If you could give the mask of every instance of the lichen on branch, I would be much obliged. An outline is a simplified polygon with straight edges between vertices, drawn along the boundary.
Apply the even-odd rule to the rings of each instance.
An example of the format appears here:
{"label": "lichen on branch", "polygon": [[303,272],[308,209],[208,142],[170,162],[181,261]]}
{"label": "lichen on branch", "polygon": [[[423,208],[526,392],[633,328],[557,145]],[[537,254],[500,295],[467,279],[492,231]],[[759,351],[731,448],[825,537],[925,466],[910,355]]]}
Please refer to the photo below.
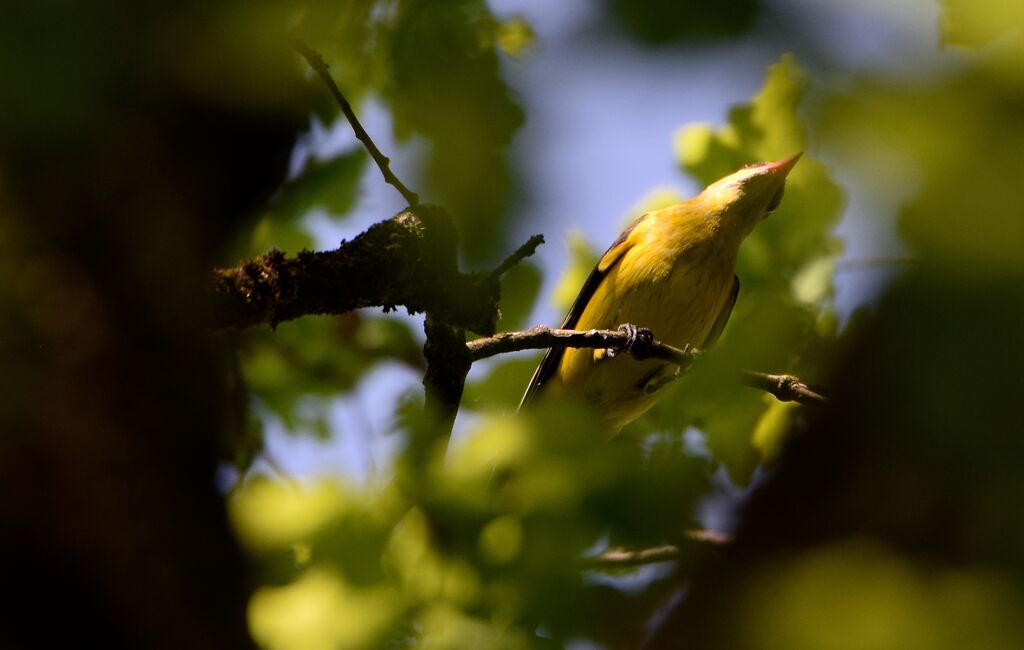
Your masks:
{"label": "lichen on branch", "polygon": [[320,252],[302,251],[292,258],[279,251],[272,251],[234,267],[213,270],[212,289],[216,302],[212,326],[219,329],[247,327],[262,324],[272,325],[308,315],[339,314],[365,307],[381,307],[388,311],[403,305],[410,313],[430,312],[442,322],[484,334],[492,334],[497,324],[500,289],[498,279],[487,273],[462,274],[457,267],[457,237],[448,215],[439,207],[423,205],[403,211],[392,218],[375,224],[352,240],[343,243],[336,250]]}

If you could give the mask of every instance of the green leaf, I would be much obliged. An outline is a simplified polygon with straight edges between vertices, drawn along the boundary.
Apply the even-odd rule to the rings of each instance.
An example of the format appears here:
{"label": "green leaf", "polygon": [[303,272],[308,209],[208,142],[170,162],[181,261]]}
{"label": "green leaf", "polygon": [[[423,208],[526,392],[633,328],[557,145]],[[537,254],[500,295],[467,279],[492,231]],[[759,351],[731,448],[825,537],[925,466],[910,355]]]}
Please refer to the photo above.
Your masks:
{"label": "green leaf", "polygon": [[718,2],[681,2],[674,0],[648,0],[644,3],[627,0],[608,0],[608,4],[618,22],[622,23],[634,37],[642,41],[658,44],[693,41],[711,38],[738,37],[753,26],[760,11],[760,4],[755,0],[722,0]]}
{"label": "green leaf", "polygon": [[501,299],[500,306],[501,316],[500,325],[503,330],[510,331],[522,329],[534,306],[541,284],[541,274],[536,265],[528,262],[523,262],[510,269],[503,277],[501,283]]}
{"label": "green leaf", "polygon": [[1005,2],[1001,0],[938,0],[943,12],[940,21],[940,30],[943,44],[972,47],[979,47],[1004,36],[1012,35],[1015,30],[1018,38],[1024,30],[1024,4],[1017,2]]}
{"label": "green leaf", "polygon": [[240,245],[235,258],[249,257],[275,249],[291,254],[314,247],[313,239],[300,219],[312,210],[321,208],[336,217],[342,216],[352,209],[358,196],[359,183],[368,155],[360,148],[354,148],[345,153],[326,161],[311,159],[304,169],[294,178],[286,182],[271,201],[265,212],[256,223],[248,240]]}
{"label": "green leaf", "polygon": [[467,383],[463,399],[463,406],[474,409],[487,409],[510,412],[515,409],[538,362],[540,351],[534,353],[502,358],[493,362],[488,373],[482,378]]}
{"label": "green leaf", "polygon": [[[1018,271],[1024,263],[1020,252],[1024,247],[1024,221],[1019,218],[1019,198],[1013,190],[1019,183],[1020,153],[1024,144],[1024,128],[1018,118],[1024,108],[1021,98],[1024,76],[1004,77],[1004,50],[996,49],[976,60],[976,68],[952,76],[943,83],[909,88],[896,84],[865,81],[827,104],[824,116],[826,134],[846,146],[847,158],[855,165],[873,192],[903,202],[898,224],[901,235],[919,261],[944,266],[953,277],[987,275],[998,277]],[[878,215],[882,225],[890,226],[892,214]]]}
{"label": "green leaf", "polygon": [[286,183],[271,206],[272,213],[276,219],[287,221],[303,216],[312,210],[318,208],[325,210],[335,216],[345,215],[353,206],[358,194],[358,184],[365,166],[368,156],[362,147],[354,147],[347,152],[327,160],[311,159],[301,173]]}
{"label": "green leaf", "polygon": [[506,54],[513,57],[521,56],[535,41],[536,35],[530,23],[519,16],[502,22],[497,27],[495,37],[495,44]]}
{"label": "green leaf", "polygon": [[[745,484],[760,458],[751,438],[768,405],[756,391],[738,386],[737,377],[742,367],[780,373],[808,367],[800,361],[803,351],[817,342],[825,331],[816,327],[820,316],[827,311],[833,291],[834,260],[841,248],[831,231],[840,216],[841,193],[821,164],[806,152],[787,179],[785,196],[778,210],[756,228],[741,246],[737,269],[742,289],[725,333],[713,353],[682,380],[674,398],[660,400],[652,416],[661,427],[680,432],[692,425],[704,430],[715,458],[726,464],[734,481]],[[731,108],[728,123],[717,130],[705,124],[685,126],[676,136],[677,154],[683,167],[707,184],[749,162],[780,159],[806,149],[805,130],[797,113],[810,79],[789,54],[770,67],[763,87],[750,103]]]}
{"label": "green leaf", "polygon": [[499,253],[514,185],[506,148],[524,120],[523,112],[504,81],[494,37],[497,22],[484,0],[404,0],[397,2],[389,20],[380,26],[378,51],[385,55],[389,65],[387,76],[382,76],[380,91],[392,110],[395,133],[401,138],[421,134],[431,145],[424,161],[423,179],[438,202],[444,205],[453,216],[464,244],[462,252],[472,264],[492,259]]}
{"label": "green leaf", "polygon": [[387,317],[364,317],[361,313],[356,312],[336,317],[308,317],[279,324],[276,330],[254,329],[246,333],[244,340],[247,349],[242,357],[242,371],[248,388],[263,406],[282,419],[289,430],[328,436],[327,415],[328,399],[354,387],[370,368],[383,359],[396,359],[418,368],[423,363],[419,345],[406,323]]}

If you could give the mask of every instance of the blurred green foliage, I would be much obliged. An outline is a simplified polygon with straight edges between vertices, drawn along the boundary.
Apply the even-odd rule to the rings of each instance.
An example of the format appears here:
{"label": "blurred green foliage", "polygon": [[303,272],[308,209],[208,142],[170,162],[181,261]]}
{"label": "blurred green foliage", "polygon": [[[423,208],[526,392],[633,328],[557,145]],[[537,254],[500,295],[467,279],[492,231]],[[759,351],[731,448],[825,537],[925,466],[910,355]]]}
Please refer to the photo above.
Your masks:
{"label": "blurred green foliage", "polygon": [[[238,358],[238,381],[249,398],[255,399],[259,406],[280,419],[287,431],[314,435],[322,439],[331,435],[328,425],[330,398],[353,388],[367,371],[380,360],[396,359],[418,368],[422,365],[419,342],[407,324],[398,320],[358,313],[353,313],[335,318],[311,317],[280,324],[272,330],[257,328],[232,336]],[[312,236],[302,218],[314,210],[322,210],[335,219],[344,219],[355,206],[359,182],[365,169],[368,156],[363,149],[352,149],[327,160],[309,159],[303,169],[282,185],[269,202],[265,211],[241,237],[232,254],[240,260],[275,248],[292,253],[313,248]],[[254,441],[257,451],[262,434],[258,420],[238,418],[244,429],[233,433],[240,440]],[[246,470],[253,457],[252,453],[234,454],[240,470]]]}
{"label": "blurred green foliage", "polygon": [[501,215],[507,207],[512,180],[504,151],[524,117],[500,76],[495,43],[496,23],[482,0],[452,0],[441,4],[427,0],[407,0],[400,3],[392,28],[386,34],[383,45],[391,63],[391,74],[383,91],[392,105],[397,134],[421,133],[433,145],[425,168],[427,181],[437,190],[437,197],[453,214],[466,245],[463,250],[470,260],[479,261],[504,251],[497,250],[503,234]]}
{"label": "blurred green foliage", "polygon": [[1024,47],[1017,4],[945,2],[941,29],[948,45],[985,45],[981,50],[947,52],[956,62],[943,75],[907,84],[866,75],[826,99],[814,117],[818,132],[859,175],[868,193],[901,197],[897,226],[915,261],[892,282],[872,315],[860,318],[840,340],[841,360],[828,379],[836,410],[791,426],[802,433],[780,449],[778,471],[746,508],[734,552],[708,578],[693,583],[689,602],[665,629],[662,639],[704,648],[1015,648],[1024,644],[1024,563],[1021,522],[1014,505],[1024,495],[1019,466],[1024,455],[1015,406],[1020,396],[1019,368],[1024,361],[1018,339],[1024,328],[1024,241],[1015,173],[1023,163]]}
{"label": "blurred green foliage", "polygon": [[[527,355],[495,360],[467,386],[462,407],[475,423],[447,455],[436,448],[427,467],[412,468],[396,458],[392,484],[363,487],[332,483],[294,487],[259,481],[244,485],[230,500],[235,526],[264,569],[266,583],[252,599],[249,615],[253,636],[266,647],[557,647],[582,636],[613,646],[634,646],[657,607],[688,582],[688,562],[659,577],[643,579],[637,592],[612,587],[582,570],[581,557],[611,546],[638,548],[683,542],[716,467],[724,466],[733,482],[746,484],[757,466],[785,467],[790,432],[808,427],[808,412],[736,384],[741,367],[791,373],[827,386],[842,355],[872,327],[871,316],[859,312],[841,329],[832,305],[840,243],[832,232],[843,208],[843,193],[814,153],[823,141],[840,149],[882,193],[896,185],[912,188],[898,227],[919,260],[913,274],[968,288],[981,277],[1018,273],[1024,241],[1011,190],[1024,138],[1016,46],[1004,37],[996,48],[967,60],[957,73],[912,88],[866,76],[810,107],[804,104],[811,78],[789,55],[769,67],[763,87],[750,102],[733,108],[723,126],[690,125],[679,130],[675,145],[680,166],[706,184],[747,163],[805,153],[789,180],[783,205],[744,242],[738,267],[743,290],[723,339],[653,410],[610,444],[595,444],[586,405],[567,403],[511,418],[536,358]],[[499,23],[477,2],[453,2],[438,10],[416,2],[396,2],[388,14],[354,2],[342,16],[348,40],[323,49],[335,57],[369,57],[375,66],[340,73],[355,95],[377,91],[389,102],[398,134],[424,136],[432,145],[423,178],[456,213],[471,258],[485,259],[503,241],[501,219],[511,181],[503,151],[522,118],[498,74],[495,46],[514,55],[533,40],[525,23]],[[727,606],[734,647],[824,648],[835,647],[1016,647],[1021,588],[995,570],[944,566],[865,536],[854,536],[761,563],[745,577],[746,594]],[[379,359],[397,357],[417,364],[416,343],[405,327],[380,318],[309,319],[248,335],[242,363],[251,393],[292,427],[328,433],[308,396],[327,397],[352,386]],[[281,191],[272,207],[274,223],[288,223],[316,204],[343,215],[364,161],[352,154],[312,165]],[[691,16],[694,6],[681,4],[679,17],[618,4],[614,11],[641,37],[653,43],[747,30],[754,14]],[[954,435],[973,421],[926,413],[935,398],[953,405],[958,398],[920,377],[941,378],[950,356],[937,353],[908,370],[900,402],[922,411],[913,422],[959,441],[960,453],[984,465],[987,453]],[[947,44],[983,43],[998,38],[991,7],[948,4],[941,29]],[[525,263],[507,275],[502,306],[505,329],[523,328],[540,286],[539,270]],[[554,302],[566,309],[596,259],[596,248],[578,234],[570,239],[571,263],[555,290]],[[411,440],[417,437],[419,399],[400,409],[398,429]],[[682,442],[682,432],[694,428],[704,434],[711,458],[694,457]],[[672,191],[653,189],[631,217],[679,199]],[[262,222],[255,231],[257,248],[273,241]],[[881,353],[899,359],[897,348]]]}
{"label": "blurred green foliage", "polygon": [[[721,343],[654,410],[609,444],[595,442],[586,406],[569,402],[510,417],[535,362],[533,354],[497,360],[467,386],[462,410],[475,422],[447,455],[436,449],[427,468],[395,464],[395,483],[370,489],[328,485],[293,488],[256,482],[242,488],[231,503],[238,529],[270,573],[249,612],[253,634],[268,647],[561,647],[572,638],[587,638],[612,647],[635,647],[655,610],[690,582],[692,566],[684,560],[667,573],[640,579],[633,591],[608,585],[608,572],[581,571],[581,558],[612,545],[639,548],[683,542],[715,469],[723,465],[734,482],[745,483],[758,465],[786,474],[792,432],[810,427],[813,413],[736,384],[741,367],[791,373],[841,391],[845,355],[856,349],[879,360],[873,376],[894,372],[890,425],[868,418],[863,425],[887,442],[892,464],[881,473],[869,472],[819,506],[822,510],[889,501],[874,526],[847,528],[831,542],[779,553],[746,552],[735,564],[756,560],[751,571],[737,571],[741,596],[702,607],[702,580],[715,584],[715,570],[700,574],[692,606],[714,624],[687,617],[687,600],[663,620],[667,631],[680,619],[702,640],[728,629],[715,647],[785,648],[1018,646],[1022,584],[1015,575],[976,563],[957,564],[937,557],[970,557],[972,544],[998,545],[997,562],[1024,564],[1018,553],[986,537],[991,526],[943,519],[940,503],[983,504],[982,513],[997,521],[1013,512],[1005,500],[1022,489],[991,463],[1011,425],[994,403],[978,418],[969,406],[986,402],[980,395],[952,392],[943,377],[962,348],[941,350],[951,329],[976,341],[1008,326],[991,319],[945,318],[903,367],[894,366],[914,344],[911,332],[927,330],[944,290],[966,292],[986,278],[1018,277],[1024,244],[1012,189],[1024,139],[1015,44],[1006,43],[960,62],[958,72],[910,87],[865,76],[805,107],[810,77],[789,55],[769,67],[763,89],[748,103],[734,107],[723,126],[689,125],[675,140],[680,166],[706,184],[744,164],[805,153],[789,180],[783,205],[743,244],[739,266],[741,296]],[[875,349],[863,339],[878,322],[862,310],[841,327],[832,305],[840,244],[833,232],[843,206],[842,192],[814,151],[824,143],[835,148],[881,193],[900,185],[907,200],[898,228],[916,256],[892,331],[906,332]],[[540,286],[537,270],[526,264],[509,275],[503,307],[508,329],[521,327]],[[578,234],[570,239],[571,263],[555,290],[554,302],[566,309],[596,259],[596,248]],[[966,536],[959,555],[916,556],[906,537],[928,534],[914,526],[928,526],[931,547],[944,548],[940,535]],[[949,43],[980,42],[987,13],[961,24],[950,10],[941,27]],[[925,469],[942,456],[928,452],[926,434],[985,473]],[[682,442],[682,432],[695,428],[705,435],[710,458],[695,457]],[[662,189],[638,201],[636,215],[680,198]],[[960,364],[964,377],[979,376],[994,350],[984,350],[974,364]],[[409,402],[399,428],[414,436],[418,399]],[[847,467],[862,457],[853,454],[816,457],[818,463]],[[677,37],[668,24],[645,36],[656,41]],[[995,484],[964,491],[964,484],[988,476]],[[991,293],[976,296],[975,313],[983,313]],[[754,519],[739,535],[765,534]],[[788,515],[813,532],[817,520]],[[1018,285],[1003,295],[1021,305]],[[965,435],[980,425],[991,438]],[[823,536],[840,521],[820,524]],[[812,483],[801,495],[819,496]]]}
{"label": "blurred green foliage", "polygon": [[864,648],[951,649],[969,647],[1010,650],[1019,646],[1024,637],[1024,625],[1019,618],[1024,604],[1019,593],[1000,576],[984,569],[969,571],[937,567],[899,555],[876,542],[855,538],[824,546],[774,565],[753,579],[754,586],[743,603],[748,629],[756,632],[737,648],[785,648],[795,650],[825,650],[856,647]]}
{"label": "blurred green foliage", "polygon": [[[599,607],[607,606],[604,589],[582,579],[580,559],[585,551],[603,537],[606,543],[644,545],[681,537],[690,522],[694,501],[707,489],[708,463],[682,454],[677,441],[662,440],[644,451],[632,445],[593,445],[593,420],[585,408],[564,408],[534,413],[528,418],[486,417],[447,457],[436,456],[412,501],[394,484],[374,492],[327,483],[299,488],[256,480],[231,498],[233,518],[245,544],[263,561],[275,586],[266,586],[254,597],[249,614],[254,635],[269,647],[292,648],[351,646],[374,647],[407,642],[446,647],[539,647],[533,632],[539,625],[549,630],[554,648],[587,628],[600,629]],[[632,630],[641,621],[621,622]]]}
{"label": "blurred green foliage", "polygon": [[600,254],[586,239],[582,232],[574,231],[569,234],[567,244],[570,255],[570,262],[568,267],[561,277],[552,297],[552,301],[561,311],[568,312],[587,277],[598,261]]}
{"label": "blurred green foliage", "polygon": [[356,148],[327,160],[310,159],[305,166],[295,177],[288,180],[272,198],[265,212],[240,244],[235,255],[240,259],[251,257],[275,248],[287,251],[309,250],[313,247],[312,237],[301,219],[317,208],[336,218],[344,217],[351,211],[356,202],[358,185],[368,157],[363,149]]}
{"label": "blurred green foliage", "polygon": [[[724,335],[709,358],[680,381],[676,393],[658,403],[649,419],[631,425],[632,435],[643,435],[653,430],[683,431],[693,425],[705,432],[710,450],[728,469],[733,480],[745,484],[761,459],[758,450],[778,445],[771,439],[787,429],[777,416],[779,408],[761,394],[738,386],[735,378],[741,368],[771,368],[773,372],[792,372],[813,383],[828,367],[822,355],[836,336],[836,318],[829,313],[834,260],[842,250],[832,231],[841,210],[841,193],[823,166],[808,152],[803,156],[787,180],[785,197],[779,209],[753,231],[741,247],[737,270],[741,283],[740,295]],[[807,148],[805,130],[796,112],[809,84],[807,74],[788,56],[769,68],[764,87],[750,103],[732,108],[727,124],[716,130],[707,125],[692,125],[681,129],[676,138],[677,155],[682,166],[706,185],[747,163],[786,158]]]}
{"label": "blurred green foliage", "polygon": [[[516,407],[522,391],[536,365],[536,359],[531,356],[521,356],[493,359],[487,365],[486,374],[479,378],[472,378],[467,382],[462,403],[462,409],[502,412],[512,412]],[[526,262],[518,265],[509,271],[502,280],[501,327],[511,332],[531,326],[527,321],[536,300],[540,288],[541,274],[538,268],[533,264]]]}
{"label": "blurred green foliage", "polygon": [[872,168],[870,158],[850,158],[855,164],[864,165],[864,176],[879,185],[900,184],[920,189],[906,205],[898,225],[904,240],[926,261],[954,268],[969,282],[976,275],[1000,274],[1018,266],[1024,237],[1024,222],[1008,217],[1018,211],[1017,198],[1006,190],[1015,185],[1024,126],[1019,118],[1024,102],[1020,90],[1024,75],[1020,65],[1021,45],[1006,44],[965,71],[936,84],[910,89],[868,81],[829,103],[824,123],[844,142],[884,144],[898,162]]}
{"label": "blurred green foliage", "polygon": [[[580,560],[585,550],[609,545],[639,547],[682,541],[686,530],[695,526],[695,504],[708,490],[713,463],[687,453],[678,433],[694,424],[707,430],[716,462],[725,462],[737,473],[750,471],[757,462],[755,447],[777,455],[780,436],[792,419],[792,407],[775,407],[759,393],[736,388],[733,371],[754,358],[775,370],[794,368],[830,297],[832,260],[839,248],[827,232],[839,213],[838,191],[812,159],[803,170],[794,174],[787,199],[798,207],[783,208],[766,224],[741,272],[750,277],[744,288],[749,326],[722,355],[727,361],[698,370],[698,379],[681,389],[684,399],[658,410],[619,442],[594,445],[593,424],[584,405],[564,404],[512,420],[508,417],[535,362],[531,357],[495,361],[485,376],[468,384],[463,406],[483,416],[462,444],[424,470],[396,465],[397,484],[385,490],[390,516],[347,520],[351,513],[375,510],[374,497],[335,487],[327,508],[316,493],[295,493],[297,515],[282,515],[284,526],[263,532],[250,527],[269,510],[258,495],[275,488],[256,484],[235,496],[236,519],[255,551],[277,557],[265,565],[285,568],[296,547],[304,549],[288,584],[262,591],[251,612],[254,634],[275,647],[299,647],[313,637],[372,646],[416,632],[422,643],[471,648],[470,638],[498,647],[536,647],[533,630],[543,627],[557,645],[579,634],[610,638],[635,636],[668,588],[653,585],[614,631],[602,622],[601,612],[631,598],[607,586],[582,580]],[[706,181],[753,160],[779,158],[804,148],[803,133],[794,112],[807,84],[803,73],[788,59],[771,69],[764,89],[750,105],[733,110],[729,126],[718,132],[696,126],[682,134],[684,160]],[[292,635],[286,613],[306,599],[326,599],[341,608],[352,599],[377,603],[374,616],[346,617],[344,630],[326,613]],[[522,265],[509,274],[503,307],[510,329],[520,325],[539,288],[539,275],[531,265]],[[556,291],[556,302],[570,302],[597,255],[581,236],[569,243],[574,261]],[[309,373],[308,385],[296,375],[283,382],[296,387],[296,395],[329,389],[322,374]],[[653,193],[638,205],[640,211],[678,198],[663,191]],[[279,381],[285,376],[270,363],[246,373]],[[326,368],[338,364],[325,349],[311,356]],[[279,532],[293,529],[287,521],[318,522],[280,539]],[[274,336],[279,346],[290,338],[283,325]],[[280,488],[279,502],[287,504],[293,488]],[[404,424],[408,436],[419,426],[414,416]],[[738,393],[750,406],[737,410]],[[310,339],[296,328],[296,341]],[[804,274],[794,290],[793,274]]]}
{"label": "blurred green foliage", "polygon": [[[435,445],[413,466],[407,453],[379,470],[383,481],[292,482],[244,476],[226,498],[233,530],[249,555],[258,586],[247,601],[248,631],[265,648],[555,648],[581,638],[604,646],[734,648],[1014,648],[1024,646],[1024,523],[1021,519],[1020,367],[1024,366],[1024,233],[1018,177],[1024,166],[1024,13],[1015,3],[942,0],[942,73],[911,79],[811,65],[821,84],[788,55],[769,67],[762,90],[716,125],[685,125],[674,141],[680,167],[705,184],[747,163],[803,153],[780,208],[743,244],[740,298],[722,340],[651,412],[614,441],[595,440],[592,413],[571,400],[512,415],[537,354],[496,359],[466,386],[460,434],[448,452]],[[3,583],[16,584],[20,601],[0,618],[5,627],[23,616],[42,647],[59,626],[92,641],[111,631],[172,644],[210,632],[229,640],[243,576],[210,484],[217,427],[259,427],[244,414],[253,403],[291,430],[331,437],[326,408],[386,359],[423,370],[419,336],[404,321],[372,313],[309,318],[214,338],[234,363],[218,363],[196,318],[195,290],[208,267],[277,247],[291,254],[313,245],[303,218],[315,209],[342,220],[353,211],[367,160],[356,148],[308,165],[281,183],[296,132],[312,113],[329,123],[338,113],[286,43],[284,25],[326,55],[340,86],[355,103],[374,95],[391,115],[396,134],[427,144],[415,187],[456,215],[467,262],[481,266],[516,247],[507,237],[517,186],[508,148],[525,116],[503,77],[501,56],[520,56],[537,38],[525,20],[496,18],[482,0],[291,0],[187,5],[165,16],[139,3],[59,4],[61,21],[47,6],[21,2],[0,23],[0,75],[15,91],[0,113],[0,302],[0,335],[8,368],[0,377],[2,509],[17,534],[4,537]],[[817,154],[827,149],[863,181],[858,191],[901,198],[896,230],[913,255],[875,306],[840,324],[833,307],[843,193]],[[603,4],[609,18],[647,44],[746,34],[761,3],[613,3]],[[718,471],[745,485],[759,466],[766,477],[743,508],[733,546],[706,555],[687,544]],[[737,385],[740,368],[793,373],[826,389],[834,405],[816,413]],[[503,279],[503,327],[523,328],[541,286],[541,270],[527,262]],[[643,548],[679,544],[685,555],[649,569],[598,569],[583,560],[612,547]],[[604,244],[573,235],[569,263],[552,299],[566,309]],[[395,405],[395,436],[412,449],[427,427],[418,390]],[[258,430],[233,437],[236,463],[245,471],[256,452]],[[657,187],[637,202],[637,214],[679,198]],[[703,434],[708,454],[693,452],[693,433]],[[35,612],[37,585],[48,597]]]}
{"label": "blurred green foliage", "polygon": [[718,2],[702,2],[682,0],[649,0],[645,2],[632,2],[628,0],[607,0],[615,16],[634,36],[643,42],[658,45],[673,43],[684,43],[705,40],[711,38],[735,37],[749,30],[756,21],[761,8],[759,0],[725,0]]}
{"label": "blurred green foliage", "polygon": [[399,360],[419,370],[423,365],[420,346],[405,323],[389,318],[352,313],[341,317],[309,317],[281,324],[274,330],[256,330],[246,333],[239,341],[242,376],[250,395],[282,420],[288,430],[314,434],[326,439],[332,433],[328,426],[328,398],[351,390],[373,365],[382,360]]}
{"label": "blurred green foliage", "polygon": [[541,280],[541,273],[535,264],[525,262],[517,265],[504,275],[502,281],[502,296],[500,320],[503,329],[511,331],[520,329],[527,325],[526,319],[530,316],[540,288]]}
{"label": "blurred green foliage", "polygon": [[492,261],[504,253],[507,216],[513,200],[514,173],[505,154],[512,137],[525,118],[500,74],[499,53],[519,54],[532,40],[532,32],[522,19],[497,20],[483,0],[447,0],[442,3],[418,0],[332,2],[321,0],[296,11],[295,32],[324,54],[343,91],[357,99],[371,92],[386,102],[392,116],[394,132],[401,138],[421,137],[430,145],[422,165],[427,201],[444,205],[455,219],[464,243],[463,253],[472,264]]}
{"label": "blurred green foliage", "polygon": [[982,46],[1003,37],[1019,39],[1020,30],[1024,29],[1024,7],[1018,3],[1005,3],[998,0],[937,0],[943,12],[941,20],[940,33],[944,43],[951,45],[966,46]]}
{"label": "blurred green foliage", "polygon": [[[418,189],[425,186],[424,198],[444,205],[455,218],[462,242],[461,251],[470,264],[482,264],[509,252],[505,230],[512,205],[510,190],[515,181],[505,150],[524,117],[500,75],[499,52],[518,55],[533,41],[532,29],[521,19],[497,20],[482,0],[454,0],[450,2],[355,0],[348,2],[285,3],[293,34],[324,55],[341,90],[355,103],[371,94],[383,101],[391,115],[394,132],[400,138],[420,137],[430,145],[420,165],[422,179],[405,179]],[[410,353],[419,335],[400,322],[365,317],[358,326],[364,339],[338,332],[355,327],[317,319],[309,323],[280,326],[274,334],[259,330],[239,335],[248,360],[242,365],[245,382],[260,405],[280,417],[290,430],[327,434],[326,402],[304,399],[311,395],[325,397],[351,387],[376,361],[394,357],[418,366],[421,356]],[[276,248],[292,254],[313,245],[302,217],[318,208],[341,220],[352,210],[367,158],[361,149],[353,149],[328,160],[311,159],[273,198],[252,229],[237,246],[236,257],[246,257]],[[526,263],[513,269],[503,281],[502,325],[510,330],[523,324],[539,290],[540,278],[535,266]],[[317,113],[326,121],[341,119],[337,108],[321,100]],[[366,336],[379,340],[369,351],[364,346]]]}

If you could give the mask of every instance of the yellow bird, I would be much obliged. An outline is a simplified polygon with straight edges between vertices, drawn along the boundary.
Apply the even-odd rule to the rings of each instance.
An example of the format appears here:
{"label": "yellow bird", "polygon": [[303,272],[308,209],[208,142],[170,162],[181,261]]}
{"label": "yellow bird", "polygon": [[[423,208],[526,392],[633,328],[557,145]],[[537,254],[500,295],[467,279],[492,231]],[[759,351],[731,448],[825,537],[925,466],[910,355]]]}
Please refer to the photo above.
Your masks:
{"label": "yellow bird", "polygon": [[[643,215],[626,228],[602,256],[584,284],[561,327],[571,330],[610,329],[627,324],[651,330],[656,338],[674,346],[707,349],[718,339],[731,313],[740,289],[735,269],[739,246],[756,225],[780,205],[786,177],[799,158],[800,153],[781,161],[749,165],[713,183],[695,198]],[[616,355],[605,349],[554,349],[549,349],[533,375],[519,409],[539,396],[582,395],[597,411],[613,434],[652,407],[675,368],[663,360],[635,360],[629,355]]]}

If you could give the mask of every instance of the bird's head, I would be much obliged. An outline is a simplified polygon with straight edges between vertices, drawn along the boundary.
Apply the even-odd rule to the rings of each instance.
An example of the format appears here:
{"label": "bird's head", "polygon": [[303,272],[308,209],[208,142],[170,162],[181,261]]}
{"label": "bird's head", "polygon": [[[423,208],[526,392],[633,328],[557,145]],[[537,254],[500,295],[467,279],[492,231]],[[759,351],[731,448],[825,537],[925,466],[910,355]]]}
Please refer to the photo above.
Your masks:
{"label": "bird's head", "polygon": [[708,186],[701,194],[701,198],[706,201],[711,212],[717,215],[723,226],[734,228],[743,236],[749,234],[757,224],[778,207],[783,195],[786,177],[802,154],[798,153],[788,158],[775,162],[767,162],[748,165]]}

